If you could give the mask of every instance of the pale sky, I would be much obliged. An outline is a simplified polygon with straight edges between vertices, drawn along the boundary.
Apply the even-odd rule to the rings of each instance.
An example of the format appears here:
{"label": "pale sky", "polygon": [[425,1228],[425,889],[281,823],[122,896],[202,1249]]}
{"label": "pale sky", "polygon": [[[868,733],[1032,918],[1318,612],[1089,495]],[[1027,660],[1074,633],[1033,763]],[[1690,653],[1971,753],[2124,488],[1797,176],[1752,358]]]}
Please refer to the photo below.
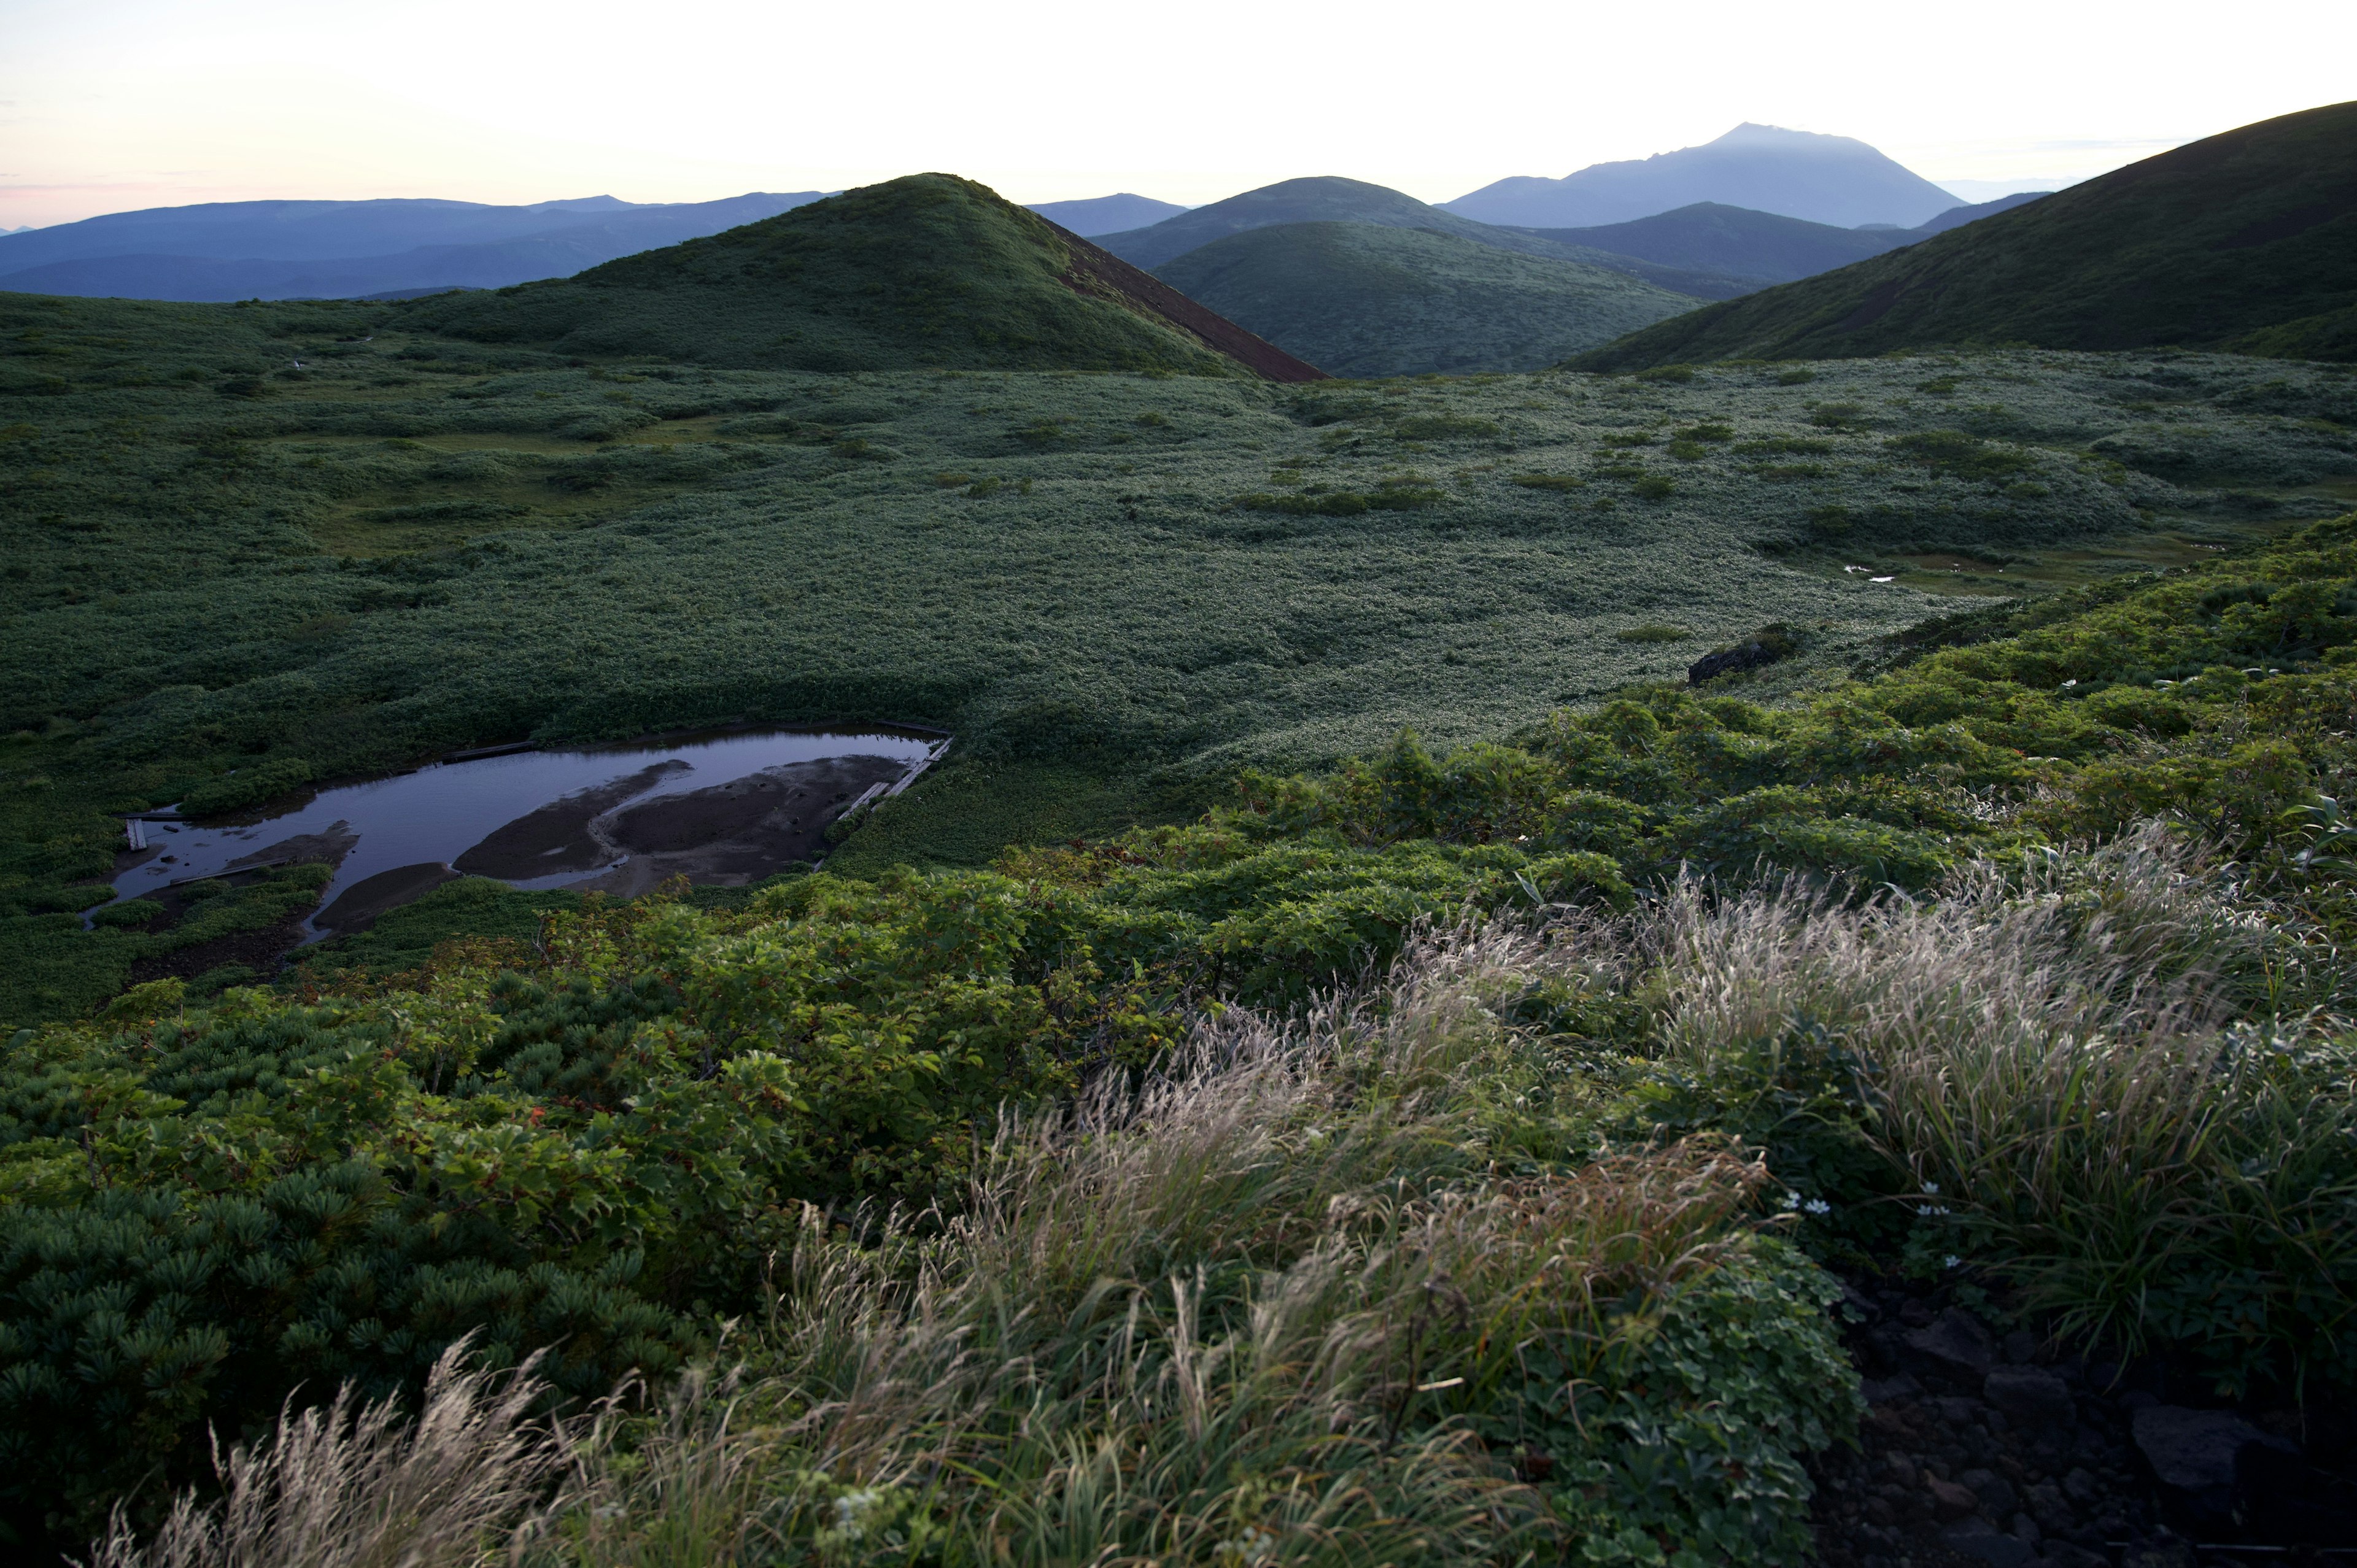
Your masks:
{"label": "pale sky", "polygon": [[1509,174],[1549,175],[1707,141],[1744,120],[1860,137],[1936,182],[1974,182],[1966,195],[2076,179],[2249,121],[2347,99],[2357,88],[2357,6],[2347,0],[2243,0],[2240,5],[1999,0],[1949,6],[1844,1],[1455,0],[1454,5],[1209,0],[1185,5],[994,4],[597,0],[0,0],[0,230],[135,208],[246,199],[427,196],[506,203],[602,194],[651,202],[851,186],[929,168],[965,173],[1023,202],[1132,191],[1193,205],[1295,175],[1345,174],[1445,201]]}

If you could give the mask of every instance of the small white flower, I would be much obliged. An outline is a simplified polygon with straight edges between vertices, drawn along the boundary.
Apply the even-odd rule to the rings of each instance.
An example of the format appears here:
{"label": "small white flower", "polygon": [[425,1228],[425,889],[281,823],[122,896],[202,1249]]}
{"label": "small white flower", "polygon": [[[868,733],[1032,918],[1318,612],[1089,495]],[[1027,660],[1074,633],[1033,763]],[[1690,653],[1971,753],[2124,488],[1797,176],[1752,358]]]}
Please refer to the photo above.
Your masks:
{"label": "small white flower", "polygon": [[1923,1192],[1928,1195],[1937,1195],[1940,1190],[1939,1183],[1928,1181],[1922,1184]]}
{"label": "small white flower", "polygon": [[1947,1254],[1943,1260],[1943,1267],[1952,1269],[1959,1265],[1962,1261],[1958,1255],[1953,1254]]}
{"label": "small white flower", "polygon": [[1800,1207],[1802,1201],[1799,1193],[1789,1191],[1783,1197],[1781,1207],[1788,1210],[1792,1210]]}
{"label": "small white flower", "polygon": [[1811,1215],[1824,1215],[1831,1212],[1831,1204],[1822,1199],[1812,1199],[1803,1206]]}

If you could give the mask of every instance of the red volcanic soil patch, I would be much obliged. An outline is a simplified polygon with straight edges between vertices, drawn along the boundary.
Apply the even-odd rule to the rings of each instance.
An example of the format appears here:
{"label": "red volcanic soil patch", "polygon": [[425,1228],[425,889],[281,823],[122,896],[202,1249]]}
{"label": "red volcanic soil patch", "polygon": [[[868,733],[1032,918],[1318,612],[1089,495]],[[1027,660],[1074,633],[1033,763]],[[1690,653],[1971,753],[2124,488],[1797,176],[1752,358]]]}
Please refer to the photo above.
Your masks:
{"label": "red volcanic soil patch", "polygon": [[1104,300],[1168,323],[1273,381],[1301,382],[1330,379],[1328,373],[1288,353],[1195,302],[1164,282],[1053,222],[1043,219],[1069,250],[1071,262],[1060,281],[1078,294]]}

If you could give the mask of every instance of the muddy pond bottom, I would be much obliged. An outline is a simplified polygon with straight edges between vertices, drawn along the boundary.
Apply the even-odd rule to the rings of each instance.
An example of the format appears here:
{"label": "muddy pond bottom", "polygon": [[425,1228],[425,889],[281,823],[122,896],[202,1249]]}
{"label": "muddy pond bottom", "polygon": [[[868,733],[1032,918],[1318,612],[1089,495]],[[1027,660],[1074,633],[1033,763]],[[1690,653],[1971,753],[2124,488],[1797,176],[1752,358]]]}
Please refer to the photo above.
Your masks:
{"label": "muddy pond bottom", "polygon": [[304,929],[306,940],[367,929],[382,914],[463,875],[495,878],[522,888],[575,887],[630,897],[678,875],[702,885],[738,886],[823,856],[826,826],[870,797],[898,791],[948,746],[945,736],[878,727],[856,732],[778,729],[698,734],[657,744],[522,752],[428,766],[408,774],[321,791],[293,811],[204,823],[149,818],[128,824],[132,851],[120,861],[113,884],[122,897],[149,897],[183,884],[298,861],[329,863],[336,872]]}

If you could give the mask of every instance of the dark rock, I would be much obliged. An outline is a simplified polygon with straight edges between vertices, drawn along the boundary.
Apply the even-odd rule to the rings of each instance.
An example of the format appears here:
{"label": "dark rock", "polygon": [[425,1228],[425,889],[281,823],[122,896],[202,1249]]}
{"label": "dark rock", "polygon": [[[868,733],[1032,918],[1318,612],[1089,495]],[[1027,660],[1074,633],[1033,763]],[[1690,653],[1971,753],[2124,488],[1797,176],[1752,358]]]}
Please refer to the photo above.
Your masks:
{"label": "dark rock", "polygon": [[2133,1439],[2168,1499],[2198,1531],[2228,1529],[2241,1522],[2244,1493],[2242,1477],[2246,1459],[2255,1449],[2298,1456],[2298,1445],[2266,1433],[2230,1412],[2199,1410],[2157,1404],[2137,1409],[2132,1422]]}
{"label": "dark rock", "polygon": [[2005,1336],[2001,1346],[2006,1361],[2018,1365],[2024,1365],[2032,1361],[2035,1357],[2039,1343],[2036,1336],[2026,1330],[2015,1330]]}
{"label": "dark rock", "polygon": [[2026,1489],[2024,1500],[2030,1514],[2045,1531],[2060,1534],[2074,1526],[2075,1517],[2065,1501],[2060,1488],[2050,1483],[2030,1486]]}
{"label": "dark rock", "polygon": [[1953,1552],[1990,1564],[1992,1568],[2026,1568],[2037,1556],[2036,1547],[2011,1535],[2000,1532],[1984,1520],[1973,1519],[1955,1523],[1942,1532],[1941,1542]]}
{"label": "dark rock", "polygon": [[1762,667],[1792,656],[1800,649],[1781,625],[1764,628],[1750,639],[1707,654],[1688,668],[1689,685],[1700,685],[1718,675]]}
{"label": "dark rock", "polygon": [[2190,1543],[2177,1540],[2165,1540],[2132,1545],[2122,1556],[2121,1568],[2196,1568],[2196,1556]]}
{"label": "dark rock", "polygon": [[1911,1376],[1902,1373],[1889,1379],[1869,1379],[1862,1381],[1861,1391],[1868,1405],[1880,1405],[1918,1397],[1922,1391],[1921,1384]]}
{"label": "dark rock", "polygon": [[2093,1474],[2083,1467],[2074,1467],[2065,1475],[2061,1483],[2062,1491],[2072,1500],[2083,1506],[2093,1503],[2101,1494],[2102,1488]]}
{"label": "dark rock", "polygon": [[1976,1468],[1963,1473],[1956,1477],[1956,1482],[1973,1492],[1989,1517],[1999,1520],[2009,1519],[2018,1509],[2018,1497],[2010,1481],[1990,1470]]}
{"label": "dark rock", "polygon": [[2033,1517],[2024,1512],[2016,1512],[2011,1522],[2011,1533],[2018,1539],[2034,1545],[2042,1540],[2042,1531]]}
{"label": "dark rock", "polygon": [[2050,1541],[2044,1543],[2039,1561],[2049,1568],[2112,1568],[2108,1558],[2093,1551],[2066,1542]]}
{"label": "dark rock", "polygon": [[1927,1358],[1952,1374],[1968,1374],[1976,1379],[1985,1377],[1996,1365],[1997,1348],[1986,1328],[1974,1316],[1959,1308],[1950,1307],[1928,1326],[1905,1335],[1907,1348]]}
{"label": "dark rock", "polygon": [[1992,1370],[1983,1382],[1983,1396],[1994,1408],[2034,1429],[2047,1424],[2067,1427],[2075,1420],[2075,1404],[2067,1384],[2049,1371],[2025,1367],[2008,1367]]}
{"label": "dark rock", "polygon": [[1976,1401],[1962,1396],[1944,1396],[1929,1402],[1943,1423],[1953,1427],[1961,1427],[1974,1423],[1982,1414],[1983,1407]]}
{"label": "dark rock", "polygon": [[1954,1520],[1965,1519],[1975,1514],[1980,1507],[1980,1499],[1973,1491],[1964,1486],[1932,1476],[1926,1477],[1925,1487],[1932,1499],[1935,1511],[1943,1520]]}
{"label": "dark rock", "polygon": [[1919,1299],[1910,1298],[1902,1302],[1898,1314],[1902,1323],[1911,1328],[1920,1328],[1929,1326],[1935,1317],[1929,1305]]}

